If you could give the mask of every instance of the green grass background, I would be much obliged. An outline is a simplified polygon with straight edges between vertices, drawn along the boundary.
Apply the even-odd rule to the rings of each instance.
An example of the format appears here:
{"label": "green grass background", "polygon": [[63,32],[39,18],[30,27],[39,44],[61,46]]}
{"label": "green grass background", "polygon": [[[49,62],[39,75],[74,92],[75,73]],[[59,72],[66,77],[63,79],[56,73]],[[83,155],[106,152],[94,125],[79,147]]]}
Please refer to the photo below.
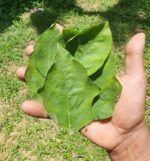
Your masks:
{"label": "green grass background", "polygon": [[145,52],[145,65],[148,81],[146,108],[145,118],[149,127],[150,125],[150,0],[138,0],[134,1],[128,0],[48,0],[16,0],[12,2],[10,0],[0,1],[0,161],[109,161],[106,151],[94,145],[84,138],[78,133],[69,133],[62,129],[58,129],[56,125],[52,121],[33,118],[25,115],[20,111],[21,104],[24,100],[30,97],[27,91],[27,86],[23,83],[17,80],[15,74],[15,70],[20,66],[27,65],[27,59],[24,55],[24,48],[33,40],[35,41],[42,32],[50,26],[55,21],[65,26],[78,27],[85,27],[87,23],[92,23],[95,21],[101,21],[105,19],[109,20],[113,36],[114,42],[113,50],[118,70],[123,69],[123,62],[124,56],[123,51],[124,45],[131,36],[137,32],[144,31],[147,37],[147,42]]}

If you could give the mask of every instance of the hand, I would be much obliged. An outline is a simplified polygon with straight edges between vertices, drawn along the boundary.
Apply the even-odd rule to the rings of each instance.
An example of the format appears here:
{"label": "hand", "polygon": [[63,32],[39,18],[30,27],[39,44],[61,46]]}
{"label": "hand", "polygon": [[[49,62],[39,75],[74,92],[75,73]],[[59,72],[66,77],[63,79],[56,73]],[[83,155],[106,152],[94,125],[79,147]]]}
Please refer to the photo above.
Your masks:
{"label": "hand", "polygon": [[[88,138],[93,142],[99,146],[104,148],[110,151],[114,149],[131,136],[138,132],[142,132],[142,128],[143,129],[147,128],[144,122],[144,116],[145,106],[144,108],[146,94],[146,90],[147,84],[146,77],[144,73],[143,57],[143,53],[145,44],[145,36],[142,32],[132,37],[128,43],[125,50],[126,55],[125,56],[125,74],[121,77],[116,77],[122,86],[122,91],[119,99],[116,105],[112,118],[102,121],[95,121],[90,124],[81,130],[81,133]],[[22,106],[23,111],[27,114],[32,116],[44,118],[48,118],[48,116],[44,109],[43,105],[37,102],[31,101],[25,101]],[[25,68],[21,67],[17,71],[16,73],[19,79],[24,80]],[[27,55],[31,54],[33,50],[33,45],[29,45],[26,50]]]}
{"label": "hand", "polygon": [[147,82],[146,77],[144,71],[144,63],[143,57],[145,42],[145,36],[143,33],[139,33],[131,38],[127,45],[125,49],[125,72],[124,76],[121,76],[117,77],[118,80],[122,86],[122,91],[119,99],[115,107],[115,109],[112,118],[102,121],[98,121],[91,123],[88,127],[81,130],[82,134],[89,138],[91,140],[95,143],[102,147],[107,148],[105,149],[111,150],[118,146],[120,144],[128,137],[133,133],[139,129],[143,128],[146,126],[144,122],[145,103]]}

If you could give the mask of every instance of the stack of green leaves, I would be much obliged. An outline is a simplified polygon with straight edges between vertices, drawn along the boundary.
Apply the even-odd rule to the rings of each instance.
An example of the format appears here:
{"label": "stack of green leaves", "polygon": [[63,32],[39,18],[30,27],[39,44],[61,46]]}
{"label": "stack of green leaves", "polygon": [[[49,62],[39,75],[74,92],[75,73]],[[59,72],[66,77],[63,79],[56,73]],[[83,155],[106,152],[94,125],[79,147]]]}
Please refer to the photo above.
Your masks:
{"label": "stack of green leaves", "polygon": [[56,24],[54,24],[41,35],[35,46],[33,54],[29,57],[29,64],[25,76],[26,80],[31,92],[34,94],[35,99],[43,103],[50,117],[56,121],[60,126],[75,129],[73,130],[78,130],[95,120],[101,120],[112,116],[113,108],[121,88],[115,77],[115,66],[111,52],[112,44],[112,37],[108,22],[93,25],[81,30],[70,29],[68,28],[64,29],[62,33],[57,29]]}

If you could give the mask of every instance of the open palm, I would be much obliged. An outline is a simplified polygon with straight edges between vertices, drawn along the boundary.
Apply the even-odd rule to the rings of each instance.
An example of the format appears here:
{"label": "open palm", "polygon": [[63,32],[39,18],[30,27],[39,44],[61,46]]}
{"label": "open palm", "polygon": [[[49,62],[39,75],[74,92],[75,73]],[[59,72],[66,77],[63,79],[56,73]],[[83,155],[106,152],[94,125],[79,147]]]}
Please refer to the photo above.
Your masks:
{"label": "open palm", "polygon": [[[145,127],[144,119],[144,115],[145,107],[144,108],[146,93],[146,84],[147,86],[146,78],[144,72],[143,58],[143,54],[145,43],[145,36],[142,32],[132,37],[128,43],[125,50],[126,55],[125,56],[125,71],[123,76],[116,77],[122,86],[122,91],[119,99],[116,105],[115,104],[115,109],[112,118],[107,119],[102,121],[95,121],[85,127],[85,128],[81,129],[81,133],[88,138],[93,142],[98,145],[108,150],[111,150],[118,146],[118,145],[131,135],[137,130]],[[25,101],[22,106],[23,111],[27,114],[32,116],[44,118],[48,118],[48,114],[45,111],[43,105],[37,102],[33,101]],[[16,73],[19,79],[24,80],[25,68],[21,67],[17,71]],[[27,55],[31,54],[33,50],[33,43],[26,48]]]}

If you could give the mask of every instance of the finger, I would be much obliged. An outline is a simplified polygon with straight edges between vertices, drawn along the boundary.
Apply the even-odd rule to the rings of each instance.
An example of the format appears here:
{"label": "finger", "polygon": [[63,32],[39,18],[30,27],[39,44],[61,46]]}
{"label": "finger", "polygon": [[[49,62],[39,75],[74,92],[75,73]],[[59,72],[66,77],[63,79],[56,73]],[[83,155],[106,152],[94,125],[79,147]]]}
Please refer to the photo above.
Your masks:
{"label": "finger", "polygon": [[28,57],[29,56],[32,54],[34,47],[34,42],[32,42],[26,47],[25,52],[25,53]]}
{"label": "finger", "polygon": [[[94,143],[97,144],[97,145],[109,150],[113,149],[113,148],[119,141],[120,142],[121,139],[113,125],[111,123],[111,118],[108,119],[99,121],[95,121],[91,123],[85,127],[80,130],[81,134],[88,138],[90,140]],[[118,142],[116,142],[116,138],[118,138],[117,140]],[[110,143],[111,140],[111,145]]]}
{"label": "finger", "polygon": [[21,67],[17,69],[16,74],[16,75],[20,80],[25,81],[25,77],[26,67]]}
{"label": "finger", "polygon": [[144,74],[144,66],[143,59],[145,43],[145,34],[143,33],[139,33],[137,34],[131,38],[127,44],[125,51],[126,55],[125,56],[125,73],[126,75],[135,76],[140,76]]}
{"label": "finger", "polygon": [[121,72],[117,74],[116,77],[116,78],[123,87],[124,76],[124,72]]}
{"label": "finger", "polygon": [[57,28],[60,32],[61,34],[63,31],[63,26],[59,25],[61,24],[56,23],[56,26]]}
{"label": "finger", "polygon": [[22,104],[22,108],[23,112],[31,116],[41,118],[48,118],[48,115],[45,110],[43,105],[40,103],[33,101],[26,101]]}

